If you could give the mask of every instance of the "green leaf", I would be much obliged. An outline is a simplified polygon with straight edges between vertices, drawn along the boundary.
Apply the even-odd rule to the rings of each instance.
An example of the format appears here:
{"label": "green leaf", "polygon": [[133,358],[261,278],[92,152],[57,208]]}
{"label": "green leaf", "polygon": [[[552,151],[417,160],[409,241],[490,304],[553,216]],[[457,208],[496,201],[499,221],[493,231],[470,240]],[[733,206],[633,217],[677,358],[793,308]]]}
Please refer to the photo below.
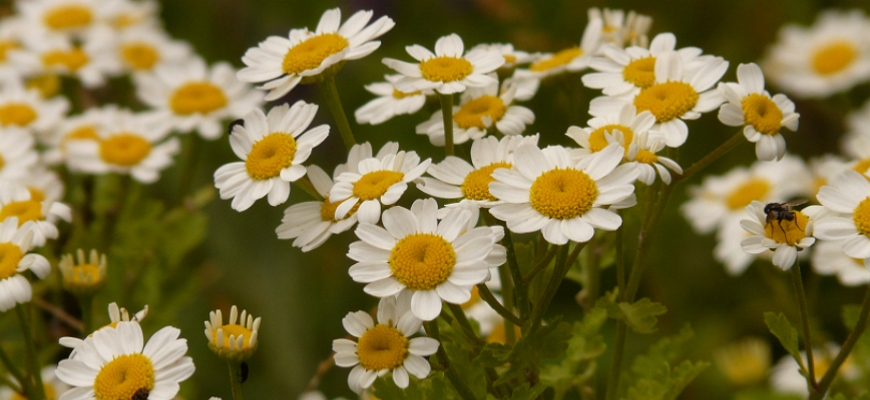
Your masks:
{"label": "green leaf", "polygon": [[678,335],[663,338],[651,346],[649,348],[645,354],[638,355],[635,359],[630,370],[639,377],[651,378],[655,379],[664,376],[674,362],[684,353],[688,343],[694,336],[694,332],[688,324],[683,327]]}
{"label": "green leaf", "polygon": [[711,364],[705,362],[679,361],[686,349],[688,342],[695,334],[687,324],[678,335],[661,339],[649,348],[647,353],[636,357],[631,368],[632,376],[625,380],[632,383],[623,399],[630,400],[671,400],[676,399],[689,383]]}
{"label": "green leaf", "polygon": [[652,333],[656,331],[655,326],[657,322],[656,316],[666,313],[667,309],[662,304],[653,302],[647,298],[643,298],[635,303],[630,305],[624,302],[618,304],[619,308],[624,316],[627,324],[633,330],[639,333]]}
{"label": "green leaf", "polygon": [[474,394],[476,398],[480,399],[485,397],[487,390],[485,373],[483,365],[472,362],[473,354],[454,343],[444,341],[442,345],[450,360],[450,367],[456,370]]}
{"label": "green leaf", "polygon": [[546,390],[547,386],[543,385],[537,385],[531,389],[529,383],[524,383],[513,390],[510,400],[535,400]]}
{"label": "green leaf", "polygon": [[802,372],[805,373],[806,369],[802,358],[800,354],[798,336],[797,330],[793,327],[783,313],[775,314],[767,311],[764,315],[764,320],[770,331],[780,342],[786,350],[797,362]]}
{"label": "green leaf", "polygon": [[687,360],[681,363],[671,371],[671,376],[669,388],[664,397],[665,400],[671,400],[676,399],[679,394],[684,390],[686,386],[700,374],[704,370],[711,365],[709,362],[700,361],[693,363]]}
{"label": "green leaf", "polygon": [[511,351],[512,350],[499,343],[488,343],[483,347],[478,355],[473,360],[474,363],[478,363],[486,367],[498,367],[508,362]]}
{"label": "green leaf", "polygon": [[600,330],[607,318],[607,312],[601,308],[593,308],[584,316],[583,320],[574,323],[572,329],[572,336],[568,341],[568,347],[564,354],[564,358],[557,364],[548,364],[542,367],[539,375],[542,382],[554,388],[557,398],[562,398],[571,387],[580,387],[591,378],[597,369],[597,365],[594,361],[605,351],[606,347]]}

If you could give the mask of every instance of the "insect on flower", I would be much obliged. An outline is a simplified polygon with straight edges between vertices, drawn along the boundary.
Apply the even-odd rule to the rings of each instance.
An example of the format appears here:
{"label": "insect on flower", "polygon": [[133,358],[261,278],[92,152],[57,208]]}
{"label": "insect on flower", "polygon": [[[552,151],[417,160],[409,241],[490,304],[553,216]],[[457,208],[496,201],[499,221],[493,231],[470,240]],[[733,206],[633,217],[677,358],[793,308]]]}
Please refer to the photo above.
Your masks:
{"label": "insect on flower", "polygon": [[791,221],[795,221],[795,225],[800,229],[797,223],[795,212],[791,210],[791,207],[795,207],[806,203],[809,200],[803,199],[798,199],[783,203],[778,203],[774,202],[766,204],[763,210],[766,215],[766,224],[770,224],[774,221],[777,221],[784,234],[785,230],[782,226],[782,220]]}

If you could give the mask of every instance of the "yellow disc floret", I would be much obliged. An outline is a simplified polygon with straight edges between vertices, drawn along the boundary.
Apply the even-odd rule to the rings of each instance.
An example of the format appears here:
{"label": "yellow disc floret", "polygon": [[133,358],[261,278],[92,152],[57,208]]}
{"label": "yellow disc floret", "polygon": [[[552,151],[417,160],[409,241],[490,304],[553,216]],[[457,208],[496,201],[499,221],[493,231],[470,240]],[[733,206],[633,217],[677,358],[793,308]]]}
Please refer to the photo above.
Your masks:
{"label": "yellow disc floret", "polygon": [[16,274],[19,263],[23,257],[23,254],[17,245],[10,243],[0,243],[0,280],[6,279]]}
{"label": "yellow disc floret", "polygon": [[506,110],[506,106],[502,100],[496,96],[484,95],[466,103],[455,113],[453,118],[457,125],[463,129],[477,128],[480,129],[486,129],[487,127],[482,118],[489,118],[491,123],[499,121],[505,114]]}
{"label": "yellow disc floret", "polygon": [[317,68],[327,57],[340,52],[348,47],[349,43],[346,38],[336,33],[325,33],[308,39],[289,49],[284,58],[282,64],[283,71],[287,74],[298,74],[304,71]]}
{"label": "yellow disc floret", "polygon": [[793,211],[794,220],[778,219],[773,219],[765,224],[765,236],[779,243],[794,246],[806,237],[806,230],[809,220],[806,215],[798,211]]}
{"label": "yellow disc floret", "polygon": [[576,58],[582,56],[584,53],[583,49],[576,47],[571,47],[573,48],[564,49],[549,57],[535,62],[530,65],[530,70],[537,72],[544,72],[567,64]]}
{"label": "yellow disc floret", "polygon": [[155,373],[150,359],[142,354],[121,355],[116,357],[101,368],[94,381],[94,395],[97,400],[113,400],[147,398],[147,394],[154,388],[155,380]]}
{"label": "yellow disc floret", "polygon": [[100,142],[100,156],[102,160],[110,164],[126,167],[135,166],[148,156],[152,148],[151,143],[138,135],[130,133],[118,133]]}
{"label": "yellow disc floret", "polygon": [[88,55],[80,48],[77,47],[69,50],[55,50],[47,52],[42,55],[43,64],[49,67],[58,66],[62,66],[71,71],[76,71],[88,63],[89,59]]}
{"label": "yellow disc floret", "polygon": [[70,4],[56,7],[45,14],[43,18],[46,25],[50,28],[56,30],[74,29],[88,26],[93,20],[93,14],[89,8],[81,5]]}
{"label": "yellow disc floret", "polygon": [[742,107],[746,123],[753,126],[756,131],[765,134],[774,134],[780,131],[783,113],[772,99],[762,94],[754,93],[745,97],[742,101]]}
{"label": "yellow disc floret", "polygon": [[831,75],[839,72],[847,68],[854,62],[858,55],[858,51],[855,45],[851,41],[845,40],[838,40],[816,49],[812,58],[812,66],[815,72],[821,75]]}
{"label": "yellow disc floret", "polygon": [[279,176],[283,169],[291,166],[297,149],[297,143],[291,134],[278,132],[267,135],[252,145],[252,148],[246,159],[245,164],[248,175],[255,180],[266,180]]}
{"label": "yellow disc floret", "polygon": [[487,201],[497,201],[498,199],[489,192],[489,184],[495,180],[491,175],[496,169],[503,168],[510,169],[512,165],[508,162],[500,161],[488,165],[479,169],[473,171],[466,175],[465,179],[460,187],[465,198],[470,200]]}
{"label": "yellow disc floret", "polygon": [[[233,349],[237,351],[248,351],[251,347],[251,339],[253,332],[245,327],[237,324],[227,324],[220,327],[220,328],[213,331],[212,343],[214,343],[216,347],[219,342],[223,344],[222,348],[225,350],[231,350],[230,341],[231,337],[236,338],[243,337],[243,345],[242,349]],[[218,336],[219,331],[223,333],[223,339],[219,341]]]}
{"label": "yellow disc floret", "polygon": [[767,195],[772,188],[771,182],[761,178],[752,178],[736,188],[727,197],[725,202],[730,210],[741,210],[748,206],[752,201],[756,200],[760,201]]}
{"label": "yellow disc floret", "polygon": [[172,95],[170,101],[170,107],[174,113],[179,115],[206,114],[224,107],[227,105],[227,98],[222,89],[209,82],[190,82],[178,88]]}
{"label": "yellow disc floret", "polygon": [[449,82],[461,80],[473,72],[473,65],[468,61],[463,58],[459,58],[450,56],[440,56],[420,62],[419,68],[423,77],[427,80],[432,81]]}
{"label": "yellow disc floret", "polygon": [[28,89],[33,89],[39,91],[39,92],[43,98],[51,98],[60,92],[61,88],[61,79],[57,74],[51,73],[44,73],[42,74],[32,76],[26,79],[25,84]]}
{"label": "yellow disc floret", "polygon": [[853,215],[853,220],[858,231],[865,236],[870,237],[870,196],[861,201],[855,209]]}
{"label": "yellow disc floret", "polygon": [[391,186],[403,180],[404,174],[400,172],[388,170],[379,170],[364,174],[353,186],[353,195],[364,201],[377,199],[384,195]]}
{"label": "yellow disc floret", "polygon": [[421,94],[421,91],[408,92],[404,92],[394,89],[393,90],[392,97],[396,99],[402,99],[408,97],[415,96]]}
{"label": "yellow disc floret", "polygon": [[646,88],[652,86],[655,81],[655,71],[654,71],[656,59],[652,56],[646,57],[631,61],[623,70],[623,79],[639,88]]}
{"label": "yellow disc floret", "polygon": [[27,104],[23,103],[8,103],[0,106],[0,123],[4,126],[14,126],[25,127],[37,119],[38,115],[34,108]]}
{"label": "yellow disc floret", "polygon": [[644,149],[640,149],[635,157],[635,161],[645,164],[652,164],[658,161],[658,156],[650,151]]}
{"label": "yellow disc floret", "polygon": [[683,115],[694,108],[699,99],[699,95],[691,85],[683,82],[667,82],[653,85],[644,89],[635,97],[634,102],[638,113],[645,111],[650,111],[656,118],[658,123],[669,121],[679,117]]}
{"label": "yellow disc floret", "polygon": [[35,221],[42,220],[44,217],[42,213],[42,207],[41,203],[33,200],[21,201],[11,202],[0,208],[0,221],[10,217],[17,217],[18,219],[19,227],[28,221]]}
{"label": "yellow disc floret", "polygon": [[159,52],[155,49],[153,45],[143,42],[133,42],[122,45],[120,51],[123,61],[131,68],[138,71],[149,70],[160,60]]}
{"label": "yellow disc floret", "polygon": [[596,182],[583,171],[571,168],[556,169],[545,172],[535,179],[530,188],[530,197],[531,207],[546,217],[554,219],[571,219],[582,215],[593,207],[593,204],[599,193]]}
{"label": "yellow disc floret", "polygon": [[391,370],[402,365],[409,352],[409,340],[400,332],[395,328],[388,325],[380,325],[380,324],[368,330],[359,338],[357,352],[361,364],[365,369],[378,371],[383,370]]}
{"label": "yellow disc floret", "polygon": [[452,245],[439,235],[423,233],[409,235],[399,240],[393,248],[388,261],[393,275],[401,283],[411,290],[433,290],[438,285],[446,281],[452,272],[456,262],[456,255]]}
{"label": "yellow disc floret", "polygon": [[[601,151],[609,145],[605,134],[609,134],[614,135],[616,130],[622,132],[625,144],[629,144],[632,142],[634,134],[630,127],[617,124],[609,124],[598,128],[591,132],[588,138],[590,149],[593,152]],[[628,147],[624,146],[627,153]]]}

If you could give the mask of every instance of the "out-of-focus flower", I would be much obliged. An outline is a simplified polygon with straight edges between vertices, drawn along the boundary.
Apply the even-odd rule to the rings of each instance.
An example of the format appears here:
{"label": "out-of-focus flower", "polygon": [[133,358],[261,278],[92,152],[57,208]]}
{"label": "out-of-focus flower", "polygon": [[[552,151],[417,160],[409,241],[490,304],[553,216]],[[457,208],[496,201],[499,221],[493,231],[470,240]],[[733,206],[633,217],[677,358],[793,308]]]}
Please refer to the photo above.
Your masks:
{"label": "out-of-focus flower", "polygon": [[71,210],[69,206],[52,198],[39,198],[38,193],[32,192],[25,186],[18,183],[6,181],[0,188],[0,222],[9,219],[16,219],[19,227],[33,231],[32,244],[36,247],[43,246],[47,239],[54,239],[58,237],[58,230],[55,225],[58,219],[69,222],[71,218]]}
{"label": "out-of-focus flower", "polygon": [[378,96],[361,107],[357,109],[354,115],[358,123],[376,125],[384,122],[398,115],[411,114],[415,113],[421,109],[425,103],[427,95],[433,94],[432,90],[407,92],[398,91],[395,87],[395,82],[401,78],[401,75],[385,75],[386,82],[381,82],[370,84],[365,86],[366,90]]}
{"label": "out-of-focus flower", "polygon": [[17,305],[29,302],[32,296],[32,289],[29,281],[22,273],[27,270],[32,271],[39,279],[43,279],[50,273],[51,267],[46,258],[39,254],[27,253],[35,247],[33,241],[34,233],[30,226],[34,222],[28,222],[19,228],[18,218],[13,217],[4,219],[0,225],[0,312],[5,312]]}
{"label": "out-of-focus flower", "polygon": [[601,18],[591,18],[585,29],[579,45],[564,49],[554,53],[542,54],[526,69],[518,69],[513,77],[518,80],[538,80],[568,72],[577,72],[586,69],[594,55],[598,53],[602,35],[604,23]]}
{"label": "out-of-focus flower", "polygon": [[85,252],[78,248],[75,259],[72,254],[66,254],[62,256],[58,266],[63,278],[63,282],[64,288],[73,293],[80,296],[91,296],[100,290],[105,284],[107,273],[107,262],[106,255],[98,253],[96,249],[92,249],[89,254],[89,258],[85,258]]}
{"label": "out-of-focus flower", "polygon": [[849,257],[843,251],[843,245],[842,241],[819,240],[814,248],[812,256],[812,266],[814,271],[821,275],[836,275],[841,284],[848,286],[858,286],[870,283],[870,269],[865,267],[863,259]]}
{"label": "out-of-focus flower", "polygon": [[756,384],[765,380],[771,368],[771,351],[770,346],[764,339],[749,337],[737,342],[731,343],[715,351],[713,359],[716,365],[729,382],[738,387],[744,387]]}

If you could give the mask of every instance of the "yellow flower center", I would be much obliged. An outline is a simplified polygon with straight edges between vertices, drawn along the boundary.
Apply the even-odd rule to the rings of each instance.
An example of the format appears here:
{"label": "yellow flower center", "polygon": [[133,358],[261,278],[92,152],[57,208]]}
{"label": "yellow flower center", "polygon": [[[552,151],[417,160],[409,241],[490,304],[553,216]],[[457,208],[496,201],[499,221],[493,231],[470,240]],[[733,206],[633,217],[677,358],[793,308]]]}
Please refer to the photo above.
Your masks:
{"label": "yellow flower center", "polygon": [[635,161],[645,164],[652,164],[658,161],[658,156],[650,151],[644,149],[640,149],[635,157]]}
{"label": "yellow flower center", "polygon": [[6,279],[16,274],[19,263],[23,257],[23,255],[18,246],[11,243],[0,243],[0,280]]}
{"label": "yellow flower center", "polygon": [[159,52],[150,44],[143,42],[132,42],[123,45],[120,50],[122,58],[128,66],[135,70],[149,70],[159,61],[160,57]]}
{"label": "yellow flower center", "polygon": [[[338,202],[334,203],[330,202],[328,196],[325,196],[320,210],[321,216],[322,221],[333,222],[338,222],[339,220],[335,218],[336,211],[337,207],[343,202]],[[357,202],[342,220],[348,218],[355,213],[358,209],[361,203]]]}
{"label": "yellow flower center", "polygon": [[510,169],[512,167],[511,163],[500,161],[488,165],[479,169],[473,171],[466,175],[465,179],[460,187],[465,197],[470,200],[487,201],[497,201],[498,199],[490,193],[488,184],[496,180],[490,175],[497,169],[502,168]]}
{"label": "yellow flower center", "polygon": [[631,61],[623,70],[623,79],[639,88],[646,88],[652,86],[655,81],[655,73],[654,71],[656,59],[652,56],[646,57]]}
{"label": "yellow flower center", "polygon": [[[238,341],[237,337],[244,337],[243,342],[242,350],[250,350],[250,343],[253,332],[243,326],[236,324],[228,324],[220,327],[223,333],[223,344],[222,349],[228,350],[230,349],[229,342],[230,336],[234,336]],[[217,347],[218,339],[218,329],[214,329],[212,336],[212,343]]]}
{"label": "yellow flower center", "polygon": [[379,170],[364,174],[353,186],[353,195],[362,200],[372,200],[377,199],[384,195],[391,186],[403,180],[404,173],[388,170]]}
{"label": "yellow flower center", "polygon": [[505,61],[505,64],[511,64],[516,62],[517,58],[515,55],[509,54],[507,55],[502,55]]}
{"label": "yellow flower center", "polygon": [[5,165],[5,159],[0,154],[0,171]]}
{"label": "yellow flower center", "polygon": [[394,89],[393,92],[392,96],[397,99],[402,99],[408,97],[415,96],[421,94],[421,91],[416,91],[407,93]]}
{"label": "yellow flower center", "polygon": [[[606,133],[613,135],[616,130],[622,132],[624,139],[624,143],[628,144],[632,142],[634,133],[629,127],[617,124],[610,124],[598,128],[591,132],[588,139],[590,146],[590,150],[593,152],[597,152],[602,150],[607,147],[609,143],[606,138]],[[626,153],[628,149],[627,146],[624,145]]]}
{"label": "yellow flower center", "polygon": [[549,57],[535,62],[530,65],[530,71],[541,72],[553,69],[567,64],[576,58],[583,55],[584,51],[579,47],[571,47],[573,48],[564,49]]}
{"label": "yellow flower center", "polygon": [[61,86],[61,81],[58,75],[50,73],[44,73],[46,74],[37,75],[26,79],[26,87],[29,89],[33,89],[38,90],[43,98],[49,98],[59,93]]}
{"label": "yellow flower center", "polygon": [[[494,327],[491,333],[485,338],[488,343],[495,343],[506,344],[507,341],[506,336],[506,329],[504,323],[500,323]],[[515,338],[521,338],[521,330],[519,326],[513,325],[515,333]]]}
{"label": "yellow flower center", "polygon": [[120,355],[116,357],[101,368],[94,381],[94,392],[96,400],[113,400],[146,399],[153,388],[155,383],[155,371],[149,358],[141,354]]}
{"label": "yellow flower center", "polygon": [[65,135],[62,140],[64,141],[75,140],[91,140],[98,141],[100,140],[98,134],[94,125],[87,124],[78,127],[72,130]]}
{"label": "yellow flower center", "polygon": [[762,200],[769,192],[773,188],[769,181],[759,178],[752,178],[733,190],[730,195],[728,195],[725,201],[729,209],[734,210],[742,210],[754,200]]}
{"label": "yellow flower center", "polygon": [[87,6],[70,4],[56,7],[47,12],[44,16],[44,22],[50,29],[57,30],[73,29],[88,26],[93,21],[93,14]]}
{"label": "yellow flower center", "polygon": [[858,55],[858,51],[853,43],[847,40],[837,40],[816,49],[812,58],[812,65],[814,70],[821,75],[829,75],[837,73],[847,68],[854,62]]}
{"label": "yellow flower center", "polygon": [[308,39],[289,49],[283,60],[282,66],[284,73],[292,75],[301,73],[301,72],[319,67],[326,58],[332,55],[340,52],[349,46],[347,39],[336,33],[325,33]]}
{"label": "yellow flower center", "polygon": [[252,145],[252,148],[246,159],[245,164],[248,175],[255,180],[266,180],[279,176],[283,169],[291,166],[297,149],[297,145],[293,136],[287,133],[277,132],[267,135]]}
{"label": "yellow flower center", "polygon": [[43,219],[42,206],[40,202],[32,200],[21,201],[11,202],[0,208],[0,222],[11,217],[18,217],[19,227],[28,221],[37,221]]}
{"label": "yellow flower center", "polygon": [[506,106],[500,98],[495,96],[485,95],[468,102],[461,106],[460,110],[454,114],[454,120],[461,129],[469,129],[473,127],[480,129],[486,129],[486,126],[482,118],[489,117],[492,123],[498,121],[503,117],[506,111]]}
{"label": "yellow flower center", "polygon": [[[46,400],[57,400],[57,394],[54,386],[49,383],[43,383],[44,393],[46,397]],[[25,397],[24,397],[16,392],[12,396],[11,400],[29,400]]]}
{"label": "yellow flower center", "polygon": [[466,302],[461,304],[461,309],[466,310],[481,301],[481,298],[477,286],[473,286],[472,289],[471,294],[471,298],[467,301]]}
{"label": "yellow flower center", "polygon": [[855,224],[858,231],[862,234],[866,236],[870,237],[870,197],[866,197],[855,209],[853,216],[853,220]]}
{"label": "yellow flower center", "polygon": [[593,204],[599,193],[596,183],[585,172],[571,168],[556,169],[545,172],[535,179],[530,189],[530,200],[532,208],[548,218],[565,220],[580,216],[592,208]]}
{"label": "yellow flower center", "polygon": [[189,115],[198,113],[203,114],[207,114],[213,111],[223,108],[227,105],[227,98],[222,89],[209,82],[192,82],[183,85],[172,94],[170,101],[170,106],[174,113],[180,115]]}
{"label": "yellow flower center", "polygon": [[7,126],[13,125],[23,127],[28,125],[37,119],[38,115],[34,109],[30,105],[23,103],[7,103],[7,104],[0,106],[0,124]]}
{"label": "yellow flower center", "polygon": [[700,96],[691,85],[683,82],[667,82],[650,86],[641,90],[641,92],[635,97],[634,102],[638,113],[645,111],[650,111],[657,119],[658,123],[669,121],[679,117],[694,108]]}
{"label": "yellow flower center", "polygon": [[30,186],[27,187],[27,188],[31,196],[31,200],[36,202],[40,202],[44,201],[46,197],[44,192],[38,188]]}
{"label": "yellow flower center", "polygon": [[18,42],[9,40],[0,40],[0,62],[7,62],[7,51],[20,48],[20,44]]}
{"label": "yellow flower center", "polygon": [[148,156],[152,148],[151,144],[146,140],[138,135],[129,133],[121,133],[112,136],[100,142],[100,155],[101,159],[108,163],[127,167],[136,165]]}
{"label": "yellow flower center", "polygon": [[89,285],[102,282],[99,266],[92,264],[80,264],[72,267],[72,273],[68,276],[64,274],[64,280],[66,284],[79,286],[82,285]]}
{"label": "yellow flower center", "polygon": [[451,243],[448,242],[439,235],[424,233],[410,234],[398,241],[391,251],[389,262],[393,276],[410,290],[432,290],[438,285],[446,281],[452,272],[456,262],[456,255]]}
{"label": "yellow flower center", "polygon": [[123,29],[131,26],[138,22],[140,18],[135,15],[131,14],[122,14],[115,17],[111,22],[112,26],[118,29]]}
{"label": "yellow flower center", "polygon": [[77,47],[70,50],[55,50],[47,52],[42,55],[43,64],[50,67],[53,66],[62,66],[71,71],[76,71],[88,63],[89,59],[88,55],[80,48]]}
{"label": "yellow flower center", "polygon": [[771,135],[779,132],[781,125],[783,114],[776,104],[769,97],[756,93],[749,95],[742,100],[742,106],[746,123],[753,126],[755,130],[761,133]]}
{"label": "yellow flower center", "polygon": [[793,247],[796,244],[806,236],[806,229],[808,221],[808,217],[799,211],[793,211],[795,219],[790,221],[784,219],[780,220],[774,219],[765,224],[765,236],[779,243],[783,243]]}
{"label": "yellow flower center", "polygon": [[[870,158],[866,158],[859,161],[858,162],[853,168],[856,172],[858,172],[863,175],[868,172],[869,169],[870,171]],[[865,178],[867,178],[866,175]]]}
{"label": "yellow flower center", "polygon": [[395,328],[388,325],[378,325],[368,330],[359,338],[357,352],[361,365],[368,370],[390,370],[402,365],[408,354],[409,340],[400,332]]}
{"label": "yellow flower center", "polygon": [[423,77],[430,81],[450,82],[460,80],[473,73],[473,65],[468,61],[460,57],[444,56],[440,56],[420,62],[419,68]]}

